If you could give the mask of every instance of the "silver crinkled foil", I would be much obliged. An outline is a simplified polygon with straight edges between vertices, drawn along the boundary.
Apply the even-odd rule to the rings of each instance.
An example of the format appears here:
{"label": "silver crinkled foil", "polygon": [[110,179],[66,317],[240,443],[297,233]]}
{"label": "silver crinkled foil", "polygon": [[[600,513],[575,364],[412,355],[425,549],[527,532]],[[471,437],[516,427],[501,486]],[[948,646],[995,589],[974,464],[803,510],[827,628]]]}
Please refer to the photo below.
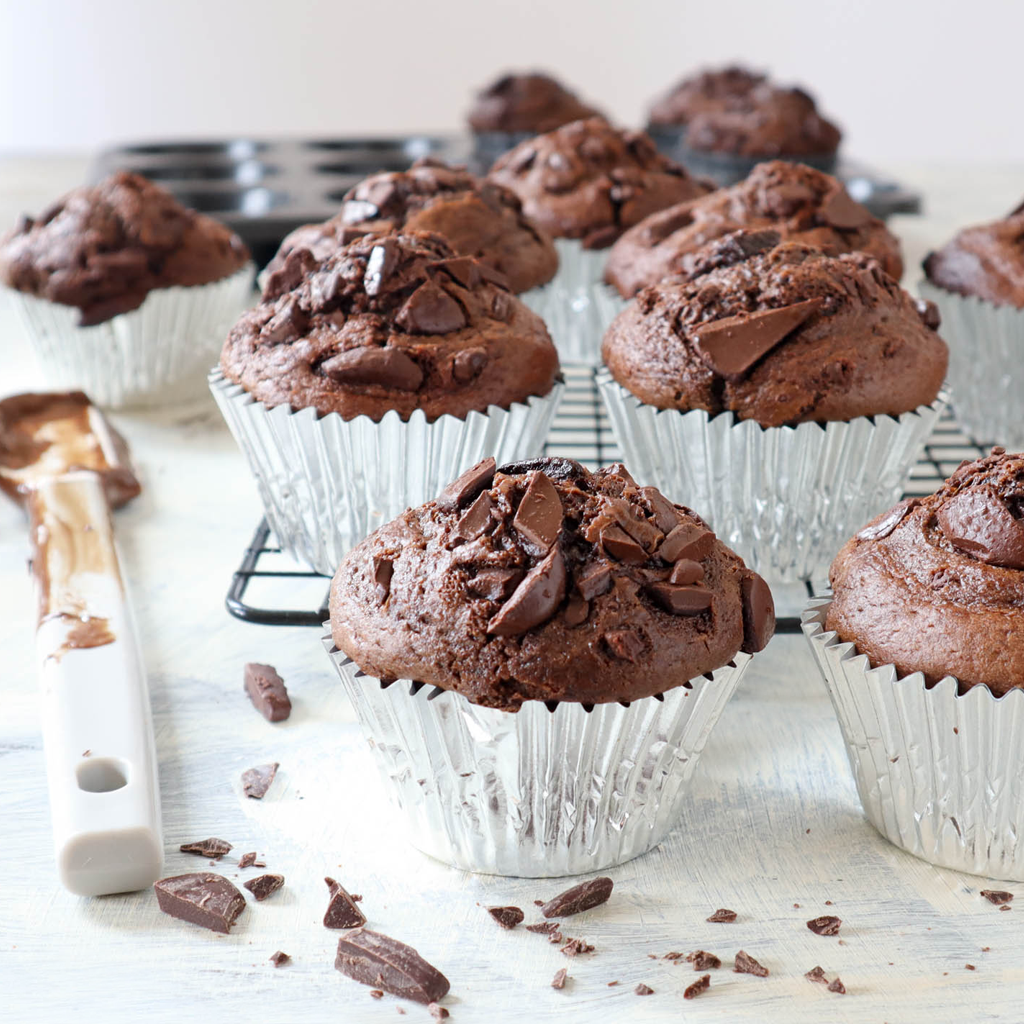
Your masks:
{"label": "silver crinkled foil", "polygon": [[687,797],[687,786],[709,735],[751,658],[738,652],[733,663],[685,686],[629,704],[598,704],[588,713],[581,704],[561,703],[551,712],[542,702],[527,702],[516,714],[482,707],[455,693],[415,687],[404,679],[382,688],[378,679],[362,675],[356,665],[334,647],[329,631],[323,641],[354,708],[381,771],[387,791],[402,816],[409,841],[425,853],[458,868],[492,874],[539,877],[580,874],[618,865],[651,849],[674,828]]}
{"label": "silver crinkled foil", "polygon": [[806,423],[793,427],[763,428],[752,420],[738,421],[732,412],[711,416],[705,411],[661,410],[641,402],[604,371],[599,378],[599,386],[627,466],[636,478],[654,483],[670,499],[690,506],[709,522],[718,537],[770,582],[787,583],[820,576],[849,535],[899,499],[911,470],[947,401],[944,392],[932,404],[898,416],[861,417],[848,422]]}
{"label": "silver crinkled foil", "polygon": [[406,421],[392,410],[378,422],[364,415],[346,421],[336,413],[320,416],[311,408],[294,411],[286,405],[269,408],[215,370],[208,375],[211,391],[254,475],[268,521],[283,550],[329,576],[347,551],[364,537],[405,510],[435,498],[451,479],[489,455],[500,464],[540,455],[565,386],[557,381],[549,393],[506,408],[491,405],[486,413],[474,412],[462,419],[447,414],[430,423],[419,409]]}
{"label": "silver crinkled foil", "polygon": [[95,404],[114,408],[138,404],[155,404],[182,398],[175,386],[195,376],[202,388],[202,373],[218,356],[230,327],[248,304],[252,293],[255,266],[250,263],[227,278],[205,285],[156,289],[148,294],[140,307],[94,326],[78,327],[79,309],[10,289],[3,289],[3,300],[18,314],[50,389],[84,390]]}
{"label": "silver crinkled foil", "polygon": [[920,296],[934,302],[940,311],[942,321],[939,330],[950,349],[949,378],[952,404],[959,422],[970,437],[983,444],[996,443],[1015,451],[1024,449],[1024,311],[1011,306],[997,306],[978,298],[957,295],[923,281],[919,285]]}
{"label": "silver crinkled foil", "polygon": [[864,811],[871,824],[894,845],[932,864],[1003,880],[1024,880],[1024,692],[1016,689],[997,699],[987,686],[975,686],[959,697],[957,680],[950,676],[928,689],[920,672],[898,679],[894,665],[871,666],[867,657],[823,627],[830,601],[815,601],[803,616],[803,629],[826,684],[838,718]]}

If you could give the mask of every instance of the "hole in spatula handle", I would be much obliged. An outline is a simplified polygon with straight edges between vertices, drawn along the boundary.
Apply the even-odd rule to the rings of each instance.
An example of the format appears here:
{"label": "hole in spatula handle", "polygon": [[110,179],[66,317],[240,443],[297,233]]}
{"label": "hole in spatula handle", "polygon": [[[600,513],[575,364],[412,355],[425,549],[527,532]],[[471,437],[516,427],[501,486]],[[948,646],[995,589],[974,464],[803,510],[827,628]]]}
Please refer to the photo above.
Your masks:
{"label": "hole in spatula handle", "polygon": [[78,787],[84,791],[94,793],[105,793],[117,791],[127,785],[127,766],[121,760],[110,758],[90,758],[79,763],[76,772]]}

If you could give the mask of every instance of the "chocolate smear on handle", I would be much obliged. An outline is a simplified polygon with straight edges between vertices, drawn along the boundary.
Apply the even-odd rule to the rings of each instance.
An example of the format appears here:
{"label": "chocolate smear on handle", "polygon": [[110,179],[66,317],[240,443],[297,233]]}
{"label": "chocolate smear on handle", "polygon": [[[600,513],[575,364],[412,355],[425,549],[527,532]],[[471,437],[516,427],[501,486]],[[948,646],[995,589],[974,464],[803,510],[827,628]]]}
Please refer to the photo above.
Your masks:
{"label": "chocolate smear on handle", "polygon": [[290,716],[291,704],[284,681],[273,666],[257,663],[247,663],[244,668],[244,688],[253,704],[266,720],[273,722],[285,720]]}
{"label": "chocolate smear on handle", "polygon": [[161,879],[155,883],[154,888],[160,909],[169,915],[226,935],[245,906],[245,899],[237,888],[223,876],[209,873],[193,873]]}
{"label": "chocolate smear on handle", "polygon": [[390,937],[361,927],[339,938],[335,965],[336,969],[356,981],[388,992],[400,998],[406,998],[428,1005],[441,999],[448,993],[450,986],[448,979],[419,955],[415,949]]}
{"label": "chocolate smear on handle", "polygon": [[279,763],[270,763],[248,769],[242,773],[242,780],[243,790],[246,796],[255,799],[262,799],[266,794],[275,777],[279,767]]}
{"label": "chocolate smear on handle", "polygon": [[734,960],[734,972],[750,974],[759,977],[767,977],[770,971],[762,965],[755,959],[741,949],[736,954]]}
{"label": "chocolate smear on handle", "polygon": [[741,650],[745,653],[752,654],[763,650],[774,635],[775,629],[775,610],[773,597],[767,583],[756,573],[750,572],[742,578],[741,586],[744,638]]}
{"label": "chocolate smear on handle", "polygon": [[527,488],[521,500],[513,521],[513,525],[517,532],[529,542],[544,551],[548,550],[557,538],[561,528],[563,513],[561,501],[553,483],[543,472],[535,471],[530,474]]}
{"label": "chocolate smear on handle", "polygon": [[988,485],[962,490],[946,501],[937,512],[938,524],[949,543],[960,552],[985,563],[1013,569],[1024,569],[1024,521],[1015,519],[997,492]]}
{"label": "chocolate smear on handle", "polygon": [[846,189],[840,186],[825,200],[820,209],[820,216],[830,226],[843,230],[850,230],[858,228],[871,222],[873,217],[869,210],[851,198]]}
{"label": "chocolate smear on handle", "polygon": [[513,929],[524,920],[525,914],[520,908],[513,906],[497,906],[493,907],[488,907],[487,911],[500,927],[507,930]]}
{"label": "chocolate smear on handle", "polygon": [[891,534],[913,509],[922,503],[919,498],[909,498],[901,501],[886,513],[864,528],[856,534],[856,540],[861,541],[869,541],[883,539]]}
{"label": "chocolate smear on handle", "polygon": [[329,890],[329,903],[323,921],[325,927],[335,929],[348,929],[360,927],[366,923],[366,917],[357,906],[355,898],[338,882],[328,876],[325,880]]}
{"label": "chocolate smear on handle", "polygon": [[442,335],[461,330],[467,324],[465,312],[457,301],[436,282],[428,280],[421,285],[408,299],[395,318],[395,324],[408,333],[430,335]]}
{"label": "chocolate smear on handle", "polygon": [[841,919],[835,916],[827,915],[810,920],[806,922],[808,929],[818,935],[827,936],[833,936],[838,934],[841,926]]}
{"label": "chocolate smear on handle", "polygon": [[709,368],[727,380],[739,380],[764,356],[819,310],[824,302],[820,299],[811,299],[787,306],[728,317],[692,328],[695,350]]}
{"label": "chocolate smear on handle", "polygon": [[670,582],[657,582],[649,585],[647,589],[652,598],[666,611],[674,615],[683,616],[692,616],[700,614],[712,606],[712,593],[701,587],[677,585]]}
{"label": "chocolate smear on handle", "polygon": [[423,370],[410,356],[400,349],[389,346],[384,348],[370,347],[354,348],[334,356],[320,365],[322,373],[337,383],[356,385],[374,385],[406,391],[416,391],[424,380]]}
{"label": "chocolate smear on handle", "polygon": [[552,617],[565,597],[566,589],[566,571],[563,556],[558,546],[554,546],[543,560],[530,570],[509,599],[488,623],[487,633],[498,636],[515,636],[545,622]]}
{"label": "chocolate smear on handle", "polygon": [[226,841],[215,837],[212,837],[204,840],[181,844],[179,848],[181,852],[193,854],[213,859],[219,859],[232,849],[232,845]]}
{"label": "chocolate smear on handle", "polygon": [[257,901],[261,902],[280,889],[284,884],[285,880],[283,875],[277,874],[266,874],[249,880],[244,883],[244,887],[249,890]]}
{"label": "chocolate smear on handle", "polygon": [[491,485],[495,472],[496,465],[494,457],[488,457],[466,471],[445,487],[436,500],[438,507],[444,511],[453,511],[469,503],[483,490]]}
{"label": "chocolate smear on handle", "polygon": [[541,913],[546,919],[571,916],[593,908],[607,902],[613,890],[613,880],[608,877],[602,876],[572,887],[561,893],[541,906]]}

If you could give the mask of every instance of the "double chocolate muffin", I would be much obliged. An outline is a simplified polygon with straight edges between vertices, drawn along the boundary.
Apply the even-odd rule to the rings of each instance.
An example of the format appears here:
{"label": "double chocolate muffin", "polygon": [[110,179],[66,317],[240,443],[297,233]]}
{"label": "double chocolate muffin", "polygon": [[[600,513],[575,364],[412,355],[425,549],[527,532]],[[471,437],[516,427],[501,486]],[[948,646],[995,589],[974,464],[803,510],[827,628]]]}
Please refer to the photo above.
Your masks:
{"label": "double chocolate muffin", "polygon": [[506,73],[478,93],[467,118],[470,128],[476,133],[523,133],[536,134],[550,131],[575,120],[601,115],[600,111],[579,100],[577,96],[552,77],[543,73]]}
{"label": "double chocolate muffin", "polygon": [[683,167],[659,153],[650,137],[641,132],[614,128],[601,118],[588,118],[522,142],[496,162],[490,172],[490,180],[506,186],[520,197],[525,214],[556,238],[579,239],[585,249],[605,249],[625,231],[654,212],[707,193],[712,186],[691,177]]}
{"label": "double chocolate muffin", "polygon": [[702,246],[733,231],[774,229],[784,241],[802,241],[832,255],[858,251],[874,256],[888,275],[899,281],[903,271],[899,241],[882,222],[850,197],[841,181],[811,167],[782,161],[759,163],[745,180],[735,185],[659,211],[624,233],[610,250],[605,269],[605,280],[627,299],[644,287],[672,275],[690,273]]}
{"label": "double chocolate muffin", "polygon": [[569,459],[541,459],[498,467],[489,458],[462,475],[433,501],[407,511],[356,546],[339,566],[330,591],[331,626],[334,643],[366,673],[386,681],[403,678],[458,692],[475,703],[512,712],[530,700],[602,703],[648,698],[727,664],[740,651],[755,653],[766,645],[774,630],[774,607],[768,585],[719,541],[695,512],[672,503],[653,487],[640,487],[620,464],[592,473]]}
{"label": "double chocolate muffin", "polygon": [[344,420],[366,415],[376,421],[395,409],[403,420],[421,408],[429,421],[446,414],[458,417],[496,405],[504,407],[550,391],[558,372],[558,358],[543,322],[511,293],[503,276],[486,263],[456,254],[442,237],[429,233],[407,232],[356,238],[319,262],[307,248],[294,248],[275,273],[258,306],[244,314],[230,332],[221,356],[222,374],[268,407],[314,408],[321,415],[338,412]]}
{"label": "double chocolate muffin", "polygon": [[949,674],[958,679],[961,693],[975,685],[987,685],[996,696],[1024,686],[1024,634],[1021,630],[1021,609],[1024,605],[1024,456],[995,448],[988,457],[962,464],[936,493],[925,498],[905,500],[873,520],[842,548],[829,574],[834,595],[826,620],[826,629],[836,631],[841,641],[854,643],[873,665],[893,664],[901,677],[920,670],[930,686]]}
{"label": "double chocolate muffin", "polygon": [[915,303],[872,257],[859,252],[834,256],[802,242],[783,242],[775,230],[732,233],[695,252],[686,275],[646,287],[609,327],[603,342],[603,357],[616,381],[644,403],[662,409],[734,412],[739,420],[752,419],[766,428],[810,421],[847,421],[861,416],[898,415],[934,401],[945,377],[948,352],[937,332],[938,319],[933,306]]}
{"label": "double chocolate muffin", "polygon": [[138,308],[152,290],[203,285],[229,277],[246,266],[250,254],[240,238],[219,222],[182,206],[168,191],[135,174],[119,172],[94,186],[74,189],[35,218],[26,217],[0,241],[0,282],[11,288],[62,305],[79,308],[79,326],[92,326]]}
{"label": "double chocolate muffin", "polygon": [[433,159],[425,158],[416,161],[408,171],[379,173],[366,178],[347,192],[337,215],[324,223],[305,225],[290,233],[267,268],[268,287],[276,290],[275,275],[281,273],[288,254],[298,248],[306,248],[320,261],[353,239],[371,233],[428,231],[442,235],[458,255],[476,257],[504,274],[512,291],[520,293],[548,282],[558,270],[558,257],[551,239],[523,214],[518,197],[509,189]]}
{"label": "double chocolate muffin", "polygon": [[724,109],[731,103],[748,95],[752,90],[766,81],[766,76],[736,65],[714,70],[705,70],[695,75],[684,78],[651,105],[648,122],[651,127],[657,129],[671,128],[687,125],[697,114]]}

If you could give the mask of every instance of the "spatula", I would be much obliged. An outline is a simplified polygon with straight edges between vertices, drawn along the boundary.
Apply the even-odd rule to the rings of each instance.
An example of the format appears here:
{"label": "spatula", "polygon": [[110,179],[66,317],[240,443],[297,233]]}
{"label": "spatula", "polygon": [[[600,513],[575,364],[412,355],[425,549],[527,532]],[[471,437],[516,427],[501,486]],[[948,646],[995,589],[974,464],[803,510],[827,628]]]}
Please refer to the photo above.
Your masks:
{"label": "spatula", "polygon": [[83,393],[20,395],[0,401],[0,486],[27,509],[31,528],[32,562],[39,602],[36,637],[44,743],[58,873],[65,888],[78,895],[98,895],[149,887],[161,874],[163,855],[154,739],[145,675],[136,631],[114,543],[111,511],[140,493],[126,444]]}

